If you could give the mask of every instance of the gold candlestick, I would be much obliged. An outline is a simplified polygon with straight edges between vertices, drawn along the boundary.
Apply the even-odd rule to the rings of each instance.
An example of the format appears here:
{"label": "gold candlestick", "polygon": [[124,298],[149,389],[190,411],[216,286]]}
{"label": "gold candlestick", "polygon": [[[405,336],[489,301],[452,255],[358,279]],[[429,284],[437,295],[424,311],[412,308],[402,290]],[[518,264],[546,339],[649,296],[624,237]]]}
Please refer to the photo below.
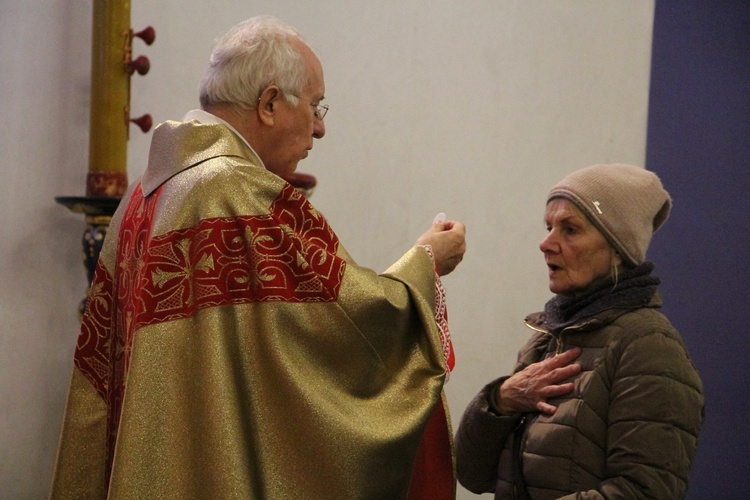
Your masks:
{"label": "gold candlestick", "polygon": [[[143,56],[132,59],[132,42],[134,37],[141,38],[148,45],[154,42],[155,34],[151,27],[134,34],[130,27],[130,0],[94,0],[93,7],[89,159],[85,197],[69,196],[55,197],[57,202],[66,206],[72,211],[85,214],[87,226],[83,238],[83,259],[90,283],[111,218],[128,186],[127,169],[127,144],[129,133],[129,122],[135,122],[144,133],[150,129],[152,122],[150,115],[146,114],[136,119],[130,120],[130,78],[133,73],[146,74],[150,67],[149,60]],[[85,305],[85,298],[81,305],[81,313]]]}

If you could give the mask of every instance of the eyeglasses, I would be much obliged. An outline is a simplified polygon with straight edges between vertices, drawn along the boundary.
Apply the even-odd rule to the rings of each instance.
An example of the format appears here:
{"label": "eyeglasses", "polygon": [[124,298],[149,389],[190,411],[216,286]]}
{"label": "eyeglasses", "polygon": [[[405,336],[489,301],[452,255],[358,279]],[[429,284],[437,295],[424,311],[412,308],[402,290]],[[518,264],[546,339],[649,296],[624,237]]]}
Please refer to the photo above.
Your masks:
{"label": "eyeglasses", "polygon": [[284,91],[290,95],[307,102],[315,109],[314,114],[315,118],[319,120],[323,120],[327,113],[329,109],[329,105],[315,104],[314,102],[297,95]]}

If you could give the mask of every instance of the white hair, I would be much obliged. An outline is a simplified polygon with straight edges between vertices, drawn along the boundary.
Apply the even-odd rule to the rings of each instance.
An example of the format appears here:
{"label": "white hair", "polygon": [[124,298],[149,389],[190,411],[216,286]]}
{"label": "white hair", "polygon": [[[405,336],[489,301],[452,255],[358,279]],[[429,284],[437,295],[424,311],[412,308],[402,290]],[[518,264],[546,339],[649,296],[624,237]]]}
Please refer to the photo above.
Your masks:
{"label": "white hair", "polygon": [[294,38],[304,42],[300,34],[292,27],[271,16],[258,16],[243,21],[232,28],[218,40],[211,55],[209,65],[200,85],[199,92],[201,106],[204,110],[218,103],[234,104],[244,109],[252,109],[256,107],[261,93],[268,85],[275,84],[284,91],[286,100],[296,107],[298,100],[293,94],[299,95],[308,82],[309,76],[302,57],[293,44]]}

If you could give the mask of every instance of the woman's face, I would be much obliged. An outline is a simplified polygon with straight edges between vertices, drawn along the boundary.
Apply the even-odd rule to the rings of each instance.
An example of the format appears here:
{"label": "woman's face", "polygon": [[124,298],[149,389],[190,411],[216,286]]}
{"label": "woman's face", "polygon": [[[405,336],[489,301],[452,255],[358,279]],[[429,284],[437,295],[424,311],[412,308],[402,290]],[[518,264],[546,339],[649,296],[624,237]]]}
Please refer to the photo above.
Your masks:
{"label": "woman's face", "polygon": [[611,270],[613,253],[610,244],[600,232],[572,202],[563,198],[554,198],[547,205],[545,213],[545,221],[548,233],[540,244],[540,249],[544,254],[548,269],[550,292],[564,296],[574,296],[585,290],[595,281],[608,275]]}

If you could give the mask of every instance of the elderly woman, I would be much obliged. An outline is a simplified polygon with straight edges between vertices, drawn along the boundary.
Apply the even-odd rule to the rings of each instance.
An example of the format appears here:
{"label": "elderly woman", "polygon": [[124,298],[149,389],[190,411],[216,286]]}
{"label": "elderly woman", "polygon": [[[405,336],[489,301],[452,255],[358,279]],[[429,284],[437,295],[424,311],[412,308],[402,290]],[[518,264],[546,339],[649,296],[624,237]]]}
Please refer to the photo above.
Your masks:
{"label": "elderly woman", "polygon": [[555,294],[542,311],[528,316],[524,322],[534,332],[519,354],[514,374],[494,381],[484,387],[467,408],[456,434],[457,473],[460,483],[475,493],[495,492],[495,498],[570,499],[627,498],[681,499],[687,490],[688,476],[703,418],[702,383],[677,331],[660,311],[659,279],[652,275],[653,264],[644,259],[653,232],[667,219],[672,201],[655,174],[630,165],[596,165],[573,172],[550,190],[544,215],[548,233],[540,245],[548,270],[550,292]]}

